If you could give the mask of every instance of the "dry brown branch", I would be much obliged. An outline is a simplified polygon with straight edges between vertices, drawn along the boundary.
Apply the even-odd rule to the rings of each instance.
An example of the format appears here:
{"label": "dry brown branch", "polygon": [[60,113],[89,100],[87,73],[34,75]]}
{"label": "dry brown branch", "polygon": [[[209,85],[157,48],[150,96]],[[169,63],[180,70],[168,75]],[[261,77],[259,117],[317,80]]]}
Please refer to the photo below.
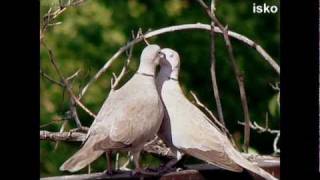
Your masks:
{"label": "dry brown branch", "polygon": [[[74,94],[72,90],[72,88],[68,80],[73,79],[71,78],[65,78],[58,66],[57,63],[57,62],[52,50],[42,41],[42,43],[47,50],[49,55],[49,58],[53,66],[61,80],[66,88],[68,93],[69,93],[70,99],[70,110],[72,114],[72,116],[75,120],[78,127],[80,127],[82,126],[77,114],[76,107],[77,104],[80,107],[91,116],[95,118],[97,116],[93,113],[86,107],[80,102]],[[73,77],[74,75],[70,76]],[[76,72],[75,74],[77,74]]]}
{"label": "dry brown branch", "polygon": [[85,133],[75,132],[52,132],[41,130],[40,133],[40,140],[58,141],[66,141],[75,142],[79,141],[80,142],[84,140],[86,136],[86,134]]}
{"label": "dry brown branch", "polygon": [[[121,80],[126,73],[132,57],[132,54],[134,46],[133,44],[129,49],[128,54],[128,56],[126,61],[119,75],[117,77],[113,72],[113,78],[111,78],[111,92],[109,93],[113,92],[118,85]],[[132,36],[134,40],[135,38],[133,31],[132,30]]]}
{"label": "dry brown branch", "polygon": [[71,86],[67,80],[66,80],[64,76],[60,70],[58,66],[54,55],[51,49],[47,47],[43,40],[42,43],[47,50],[49,55],[49,58],[51,62],[59,77],[63,83],[67,90],[70,96],[70,110],[71,114],[74,119],[76,123],[77,127],[81,127],[82,126],[77,113],[74,97],[73,99],[72,96],[73,92],[72,94]]}
{"label": "dry brown branch", "polygon": [[56,80],[55,80],[47,74],[45,73],[40,69],[40,75],[48,80],[54,84],[56,84],[62,87],[64,87],[64,84]]}
{"label": "dry brown branch", "polygon": [[[52,132],[41,130],[40,133],[40,140],[45,140],[52,141],[56,142],[57,141],[78,142],[82,142],[85,138],[86,137],[86,133],[82,132],[77,132],[78,129],[74,130],[69,131],[71,132]],[[152,154],[158,156],[163,156],[171,158],[174,158],[175,156],[171,149],[166,146],[159,138],[155,137],[154,139],[145,144],[144,149],[144,151]]]}
{"label": "dry brown branch", "polygon": [[41,23],[40,32],[40,42],[43,40],[44,36],[48,29],[48,27],[58,25],[62,23],[60,22],[54,22],[59,15],[60,15],[68,9],[68,8],[80,5],[85,0],[71,0],[67,2],[69,3],[64,4],[63,5],[61,1],[59,1],[59,6],[54,8],[56,9],[54,10],[53,11],[51,7],[46,14],[44,16]]}
{"label": "dry brown branch", "polygon": [[229,38],[228,31],[228,26],[224,27],[221,23],[217,18],[214,13],[211,13],[211,11],[207,5],[201,0],[197,0],[206,12],[207,14],[210,18],[220,29],[223,33],[223,35],[228,51],[229,58],[231,62],[237,81],[239,87],[241,102],[244,114],[245,123],[244,130],[244,151],[248,153],[248,149],[250,141],[250,126],[249,128],[250,120],[250,116],[248,107],[247,102],[246,94],[244,84],[244,77],[239,68],[236,62],[231,42]]}
{"label": "dry brown branch", "polygon": [[171,158],[176,158],[176,156],[170,148],[166,146],[166,144],[157,136],[155,136],[155,138],[144,145],[144,151],[151,153],[155,155],[168,157]]}
{"label": "dry brown branch", "polygon": [[[195,29],[211,31],[211,26],[206,24],[197,23],[195,24],[187,24],[171,26],[148,32],[142,36],[139,37],[126,44],[126,45],[120,48],[104,65],[91,79],[84,87],[80,93],[79,95],[79,99],[81,99],[88,89],[92,84],[94,82],[105,72],[120,55],[132,46],[146,39],[159,35],[171,32],[187,30],[193,30]],[[242,42],[255,49],[273,68],[279,75],[280,73],[280,67],[262,47],[250,39],[245,36],[235,32],[229,31],[228,30],[228,35],[231,37],[236,39]],[[214,31],[218,33],[222,33],[222,32],[218,27],[214,27]]]}
{"label": "dry brown branch", "polygon": [[[280,136],[280,130],[273,130],[268,127],[268,117],[266,117],[266,124],[265,126],[267,127],[263,127],[257,124],[256,122],[250,123],[250,128],[257,131],[259,133],[268,132],[272,134],[276,134],[276,135],[273,142],[273,147],[274,153],[280,153],[280,149],[277,146]],[[238,120],[238,124],[243,125],[244,125],[244,123],[239,121]]]}
{"label": "dry brown branch", "polygon": [[[223,126],[225,126],[225,122],[224,120],[222,107],[220,99],[219,90],[217,82],[216,71],[216,66],[215,47],[215,36],[214,25],[214,21],[211,21],[211,43],[211,65],[210,69],[212,82],[213,90],[216,104],[217,108],[218,116],[220,121]],[[214,14],[215,8],[215,1],[213,0],[211,2],[211,13]]]}

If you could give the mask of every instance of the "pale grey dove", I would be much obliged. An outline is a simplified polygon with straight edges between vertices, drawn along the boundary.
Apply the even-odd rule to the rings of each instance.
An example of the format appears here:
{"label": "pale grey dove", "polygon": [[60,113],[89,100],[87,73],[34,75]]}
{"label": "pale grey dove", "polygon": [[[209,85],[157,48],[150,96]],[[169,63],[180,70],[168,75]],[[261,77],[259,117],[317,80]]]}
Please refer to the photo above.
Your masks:
{"label": "pale grey dove", "polygon": [[178,77],[180,65],[180,58],[177,52],[167,48],[160,51],[165,55],[165,58],[159,60],[161,68],[156,80],[158,89],[165,107],[165,117],[158,134],[161,139],[163,139],[166,144],[175,150],[177,150],[217,166],[221,168],[236,172],[241,172],[244,168],[257,174],[269,180],[273,180],[277,179],[259,167],[253,164],[243,157],[232,145],[229,140],[206,115],[193,104],[185,97],[179,84]]}
{"label": "pale grey dove", "polygon": [[[109,152],[112,150],[123,150],[132,152],[134,162],[136,167],[136,172],[141,172],[141,168],[139,163],[140,153],[145,143],[153,138],[159,129],[163,118],[163,106],[159,95],[156,88],[154,75],[155,73],[156,67],[159,63],[160,51],[160,47],[157,45],[148,45],[143,51],[140,58],[140,64],[137,72],[125,85],[111,93],[105,101],[96,118],[89,129],[85,142],[81,149],[65,162],[60,168],[60,170],[66,170],[72,172],[78,171],[91,163],[105,152]],[[109,168],[111,165],[109,160],[109,162]],[[112,169],[108,168],[108,172]]]}

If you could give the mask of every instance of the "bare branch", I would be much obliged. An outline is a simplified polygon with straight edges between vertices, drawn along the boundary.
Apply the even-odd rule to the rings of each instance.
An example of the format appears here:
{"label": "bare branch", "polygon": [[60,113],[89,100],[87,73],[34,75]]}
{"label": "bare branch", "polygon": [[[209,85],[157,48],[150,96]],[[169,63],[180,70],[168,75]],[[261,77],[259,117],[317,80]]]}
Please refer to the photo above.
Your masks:
{"label": "bare branch", "polygon": [[77,113],[76,109],[75,102],[74,98],[72,98],[72,94],[73,94],[71,87],[69,83],[64,77],[58,66],[54,55],[51,49],[47,47],[43,40],[42,43],[47,50],[48,50],[49,58],[53,66],[60,78],[67,90],[70,96],[70,109],[72,116],[74,119],[78,127],[80,127],[82,126]]}
{"label": "bare branch", "polygon": [[154,136],[156,137],[144,145],[144,151],[145,151],[154,155],[160,156],[164,156],[172,158],[176,158],[176,156],[171,149],[172,148],[167,147],[165,143],[157,136]]}
{"label": "bare branch", "polygon": [[[67,120],[66,122],[65,120],[60,128],[60,131],[58,132],[64,132],[65,128],[67,124]],[[56,141],[54,149],[54,151],[56,151],[58,147],[59,143],[59,141]]]}
{"label": "bare branch", "polygon": [[[69,82],[63,75],[58,66],[54,55],[52,51],[49,47],[47,47],[43,40],[42,43],[46,49],[47,49],[49,54],[49,58],[53,66],[60,78],[67,90],[70,96],[70,110],[75,120],[78,127],[80,127],[82,126],[77,114],[76,108],[76,104],[80,107],[91,116],[95,118],[97,116],[93,113],[80,102],[74,94],[72,90],[71,86]],[[77,74],[79,73],[74,73]],[[72,77],[75,75],[71,76]]]}
{"label": "bare branch", "polygon": [[55,9],[53,12],[51,7],[43,18],[40,29],[40,42],[43,40],[44,36],[44,35],[47,31],[49,26],[53,26],[61,24],[61,22],[54,22],[56,18],[69,8],[72,7],[80,5],[84,0],[71,0],[66,4],[62,4],[61,0],[60,2],[59,0],[59,7],[56,7],[56,11]]}
{"label": "bare branch", "polygon": [[71,81],[73,79],[77,76],[78,76],[81,70],[80,69],[77,71],[69,77],[65,79],[68,81]]}
{"label": "bare branch", "polygon": [[228,26],[224,27],[217,18],[213,12],[212,14],[208,6],[201,0],[197,0],[199,3],[203,8],[211,19],[220,29],[223,33],[223,35],[228,51],[229,58],[231,62],[237,81],[239,88],[241,100],[241,102],[244,114],[245,124],[246,124],[244,128],[244,151],[248,153],[248,149],[250,140],[250,126],[249,128],[250,120],[250,116],[248,107],[247,102],[245,89],[244,84],[244,78],[236,62],[231,42],[229,38],[228,31]]}
{"label": "bare branch", "polygon": [[[179,31],[196,29],[203,30],[211,31],[211,26],[206,24],[197,23],[195,24],[187,24],[171,26],[148,32],[142,36],[139,37],[126,44],[126,45],[120,48],[105,64],[95,75],[85,86],[82,90],[79,95],[79,99],[81,99],[86,92],[89,87],[94,82],[105,72],[120,55],[132,46],[140,42],[144,39],[146,39],[159,35],[171,32]],[[274,69],[279,75],[280,73],[280,67],[262,47],[250,39],[245,36],[235,32],[229,31],[227,32],[229,36],[238,40],[244,43],[257,50],[257,51]],[[222,32],[218,27],[214,27],[214,31],[218,33],[222,33]]]}
{"label": "bare branch", "polygon": [[68,141],[73,142],[77,141],[81,142],[85,139],[86,135],[87,134],[76,132],[72,132],[74,133],[68,132],[51,132],[42,130],[41,132],[40,130],[40,140],[60,141]]}
{"label": "bare branch", "polygon": [[[280,149],[277,146],[278,142],[280,138],[280,130],[273,130],[268,127],[268,118],[266,118],[266,127],[263,127],[257,124],[256,122],[250,123],[250,128],[255,130],[259,133],[267,132],[272,134],[276,134],[276,136],[273,142],[273,147],[274,153],[280,153]],[[243,125],[245,125],[245,123],[238,121],[238,124]]]}
{"label": "bare branch", "polygon": [[[214,21],[211,21],[211,65],[210,69],[212,82],[213,90],[218,113],[219,119],[222,125],[225,126],[225,122],[224,120],[222,107],[220,99],[219,90],[217,82],[216,71],[216,66],[215,47],[215,36],[214,25]],[[211,13],[214,14],[215,8],[215,1],[213,0],[211,2]]]}
{"label": "bare branch", "polygon": [[[86,137],[86,133],[81,132],[77,132],[76,130],[72,130],[68,132],[52,132],[41,130],[40,133],[40,140],[59,141],[76,142],[80,142],[84,141]],[[144,145],[144,151],[147,152],[157,156],[165,156],[171,158],[175,158],[175,155],[170,148],[165,145],[158,137],[156,137]]]}
{"label": "bare branch", "polygon": [[216,126],[217,125],[222,132],[229,137],[230,141],[231,141],[235,148],[237,148],[237,147],[233,138],[233,137],[225,126],[219,122],[219,120],[213,115],[212,111],[211,111],[202,103],[200,101],[195,94],[191,91],[190,92],[194,99],[196,104],[197,105],[205,110],[210,116],[212,121],[209,121],[209,123],[213,123],[214,121],[214,126]]}
{"label": "bare branch", "polygon": [[58,85],[62,87],[64,87],[64,84],[56,80],[55,80],[51,77],[45,73],[40,69],[40,75],[48,80],[53,83]]}
{"label": "bare branch", "polygon": [[131,60],[132,56],[133,48],[135,46],[131,46],[129,50],[128,58],[127,59],[119,75],[117,77],[115,74],[111,84],[111,91],[114,91],[115,89],[118,85],[121,80],[126,73],[127,71],[127,69]]}

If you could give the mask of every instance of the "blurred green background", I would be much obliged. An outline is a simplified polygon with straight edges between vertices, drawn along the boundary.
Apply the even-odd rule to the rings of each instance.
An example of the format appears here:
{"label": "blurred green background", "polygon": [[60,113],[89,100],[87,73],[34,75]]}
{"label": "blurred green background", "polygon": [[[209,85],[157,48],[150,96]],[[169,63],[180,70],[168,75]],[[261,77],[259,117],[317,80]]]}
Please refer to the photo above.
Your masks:
{"label": "blurred green background", "polygon": [[[72,82],[75,95],[118,49],[131,39],[131,30],[137,31],[140,27],[145,31],[173,25],[199,22],[208,24],[210,21],[200,6],[192,0],[138,0],[87,0],[79,6],[67,9],[57,20],[62,22],[61,24],[50,28],[45,35],[45,42],[52,49],[65,76],[69,76],[80,69],[80,73]],[[180,78],[181,84],[187,96],[191,99],[190,90],[194,91],[202,102],[216,114],[216,109],[210,77],[210,35],[207,31],[194,30],[169,33],[150,39],[149,42],[158,44],[162,47],[168,47],[178,51],[182,60]],[[251,119],[264,127],[267,112],[269,117],[269,126],[274,129],[279,129],[280,119],[279,108],[277,104],[277,91],[271,88],[270,83],[279,82],[279,77],[267,62],[253,49],[236,40],[232,40],[236,59],[245,76],[245,83]],[[280,29],[279,14],[252,14],[252,2],[263,5],[264,1],[243,1],[226,0],[218,1],[216,14],[223,24],[228,24],[229,29],[245,35],[259,44],[279,63],[279,27]],[[222,37],[218,35],[216,44],[217,58],[217,76],[226,125],[240,146],[243,142],[243,126],[237,124],[237,121],[243,121],[243,116],[238,87],[233,72],[229,63],[227,51]],[[68,94],[59,87],[40,76],[41,92],[41,107],[40,116],[41,130],[59,131],[68,108]],[[59,166],[80,147],[80,143],[59,143],[55,149],[56,143],[47,141],[40,141],[40,168],[41,176],[50,176],[68,174],[58,170]],[[123,54],[100,79],[91,86],[81,101],[94,112],[98,112],[110,89],[110,80],[112,72],[119,73],[126,59],[127,55]],[[271,154],[274,135],[251,131],[251,151],[263,154]],[[41,46],[40,53],[41,70],[57,80],[59,79],[50,62],[46,49]],[[126,79],[130,78],[137,68],[139,61],[139,56],[145,44],[141,43],[135,46],[132,59]],[[59,0],[41,0],[41,18],[50,8],[58,5]],[[150,155],[144,155],[142,159],[144,166],[157,167],[161,161]],[[78,107],[79,116],[83,125],[88,126],[92,123],[93,119]],[[106,166],[105,157],[102,157],[92,165],[92,171],[103,171]],[[65,131],[76,127],[73,120],[66,122]],[[121,154],[120,163],[126,162],[126,154]],[[269,0],[269,4],[279,5],[278,0]],[[86,168],[79,173],[87,172]]]}

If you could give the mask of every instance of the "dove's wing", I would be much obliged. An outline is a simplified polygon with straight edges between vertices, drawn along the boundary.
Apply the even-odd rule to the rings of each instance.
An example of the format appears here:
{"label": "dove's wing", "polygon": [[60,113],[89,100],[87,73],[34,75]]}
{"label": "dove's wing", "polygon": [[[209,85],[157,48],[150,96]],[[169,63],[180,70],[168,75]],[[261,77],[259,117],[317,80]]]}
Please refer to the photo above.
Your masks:
{"label": "dove's wing", "polygon": [[161,123],[161,117],[159,117],[162,113],[162,106],[161,101],[155,87],[154,78],[139,76],[133,79],[120,89],[110,94],[97,116],[89,131],[88,136],[105,136],[100,141],[96,143],[95,147],[99,149],[125,148],[130,146],[133,144],[138,144],[147,140],[146,138],[151,138],[149,134],[155,134]]}
{"label": "dove's wing", "polygon": [[162,92],[162,97],[170,118],[170,122],[172,135],[172,141],[174,145],[178,148],[195,157],[211,163],[217,166],[233,171],[242,171],[242,168],[233,161],[226,153],[224,145],[226,143],[228,143],[217,127],[212,124],[205,114],[201,111],[186,98],[180,88],[173,84],[177,82],[168,82],[164,88]]}

